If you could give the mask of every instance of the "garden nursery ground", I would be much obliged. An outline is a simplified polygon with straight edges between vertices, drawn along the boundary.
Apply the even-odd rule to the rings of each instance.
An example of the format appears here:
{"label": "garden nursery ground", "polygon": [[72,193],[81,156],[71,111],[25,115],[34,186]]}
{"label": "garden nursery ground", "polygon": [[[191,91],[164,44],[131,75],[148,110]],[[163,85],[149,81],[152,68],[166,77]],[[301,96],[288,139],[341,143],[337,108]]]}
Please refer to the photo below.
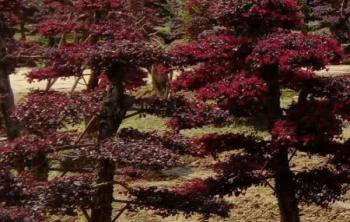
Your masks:
{"label": "garden nursery ground", "polygon": [[[219,222],[223,221],[232,222],[274,222],[279,220],[279,215],[277,201],[270,188],[262,187],[253,187],[248,189],[246,195],[242,195],[238,197],[231,197],[227,199],[234,204],[230,218],[226,219],[217,218],[217,217],[210,218],[209,222]],[[199,160],[191,157],[185,158],[185,166],[157,172],[150,172],[142,179],[133,180],[132,178],[123,178],[130,184],[136,186],[148,186],[173,187],[191,179],[209,177],[213,173],[210,166],[214,161],[210,158],[203,160]],[[323,209],[319,206],[309,205],[301,205],[301,218],[303,222],[350,222],[350,192],[342,200],[335,203],[328,209]],[[121,217],[119,221],[128,222],[192,222],[201,221],[198,217],[185,218],[181,214],[175,217],[162,218],[154,215],[149,211],[142,211],[138,212],[127,212]],[[28,84],[25,78],[25,74],[29,69],[23,68],[18,70],[16,74],[11,76],[11,80],[17,101],[31,89],[36,88],[45,89],[46,82]],[[154,116],[148,116],[145,118],[140,118],[136,116],[124,122],[123,127],[133,127],[145,131],[150,131],[162,129],[166,129],[164,120]],[[238,120],[229,128],[216,128],[215,131],[222,132],[232,131],[237,132],[255,133],[262,137],[269,135],[260,130],[255,126],[242,120]],[[317,166],[324,161],[321,157],[315,157],[309,158],[305,153],[299,153],[292,166],[298,166],[299,170],[311,169]],[[341,75],[346,74],[350,74],[350,66],[342,65],[330,66],[329,70],[325,70],[319,73],[320,75],[337,74]],[[59,81],[54,85],[53,89],[61,91],[70,91],[74,82],[74,78],[67,78]],[[51,218],[50,222],[84,222],[83,216],[79,219],[75,218],[64,217],[64,218],[56,216]],[[184,131],[186,135],[194,136],[203,134],[209,130],[209,127],[194,130]],[[285,106],[297,98],[292,93],[286,92],[282,102]],[[85,89],[83,84],[78,84],[77,90]],[[345,129],[346,137],[350,137],[350,130]],[[55,176],[53,171],[50,176]],[[121,195],[116,192],[115,195]],[[123,188],[118,187],[118,190]]]}

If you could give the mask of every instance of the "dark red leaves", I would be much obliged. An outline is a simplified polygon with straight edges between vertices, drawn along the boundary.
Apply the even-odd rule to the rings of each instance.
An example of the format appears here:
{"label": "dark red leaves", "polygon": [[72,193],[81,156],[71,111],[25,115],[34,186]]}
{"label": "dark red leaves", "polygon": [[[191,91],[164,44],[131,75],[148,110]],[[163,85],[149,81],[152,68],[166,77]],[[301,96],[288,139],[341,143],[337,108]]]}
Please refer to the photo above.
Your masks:
{"label": "dark red leaves", "polygon": [[13,10],[17,7],[19,6],[19,1],[15,0],[14,1],[0,0],[0,11],[4,12],[5,11],[9,11]]}
{"label": "dark red leaves", "polygon": [[320,98],[327,98],[330,102],[334,104],[334,114],[341,115],[345,119],[349,119],[350,103],[350,78],[346,76],[341,76],[339,77],[330,77],[318,78],[314,80],[305,86],[303,90],[307,93],[315,97]]}
{"label": "dark red leaves", "polygon": [[8,166],[15,167],[20,166],[24,164],[24,166],[30,166],[34,162],[35,162],[38,155],[45,155],[49,153],[54,153],[55,149],[66,145],[72,144],[77,137],[76,133],[68,132],[55,132],[49,135],[47,131],[47,134],[45,134],[45,138],[40,137],[40,135],[28,135],[19,137],[11,141],[8,141],[4,143],[0,150],[0,166]]}
{"label": "dark red leaves", "polygon": [[210,194],[214,195],[218,195],[222,197],[226,195],[233,195],[237,196],[245,193],[245,192],[249,187],[259,185],[266,185],[266,179],[273,177],[273,173],[270,172],[270,168],[272,157],[272,152],[264,142],[260,142],[260,144],[252,145],[246,148],[247,153],[242,152],[238,153],[232,154],[228,160],[224,162],[219,162],[215,167],[217,174],[215,177],[206,179],[205,183],[209,186]]}
{"label": "dark red leaves", "polygon": [[63,76],[81,76],[85,67],[87,62],[86,61],[86,56],[87,58],[86,51],[88,47],[89,49],[89,45],[85,44],[67,44],[58,48],[51,48],[45,53],[45,57],[47,61],[49,68],[54,69],[52,70],[58,74],[56,75]]}
{"label": "dark red leaves", "polygon": [[133,26],[131,25],[129,20],[124,18],[116,18],[116,19],[112,21],[110,20],[100,21],[88,27],[88,31],[92,34],[98,36],[106,38],[112,38],[115,40],[123,40],[127,39],[133,41],[139,41],[145,38],[145,37],[142,32],[137,26]]}
{"label": "dark red leaves", "polygon": [[174,190],[172,191],[181,195],[202,195],[204,196],[209,194],[210,192],[210,188],[203,180],[199,179],[194,179],[194,180],[187,182],[181,185],[180,187],[172,189]]}
{"label": "dark red leaves", "polygon": [[183,97],[173,97],[168,100],[156,99],[141,99],[137,102],[141,107],[142,111],[145,113],[152,114],[164,117],[171,117],[169,121],[168,120],[168,125],[173,128],[178,130],[183,129],[200,127],[206,125],[212,124],[219,125],[227,123],[229,117],[229,113],[221,109],[214,105],[209,105],[203,102],[197,101],[193,102],[188,100]]}
{"label": "dark red leaves", "polygon": [[105,159],[110,159],[118,163],[135,166],[142,167],[148,167],[159,168],[170,167],[179,165],[178,156],[173,152],[164,148],[161,144],[150,141],[130,140],[124,140],[119,138],[113,139],[115,140],[108,141],[101,145],[99,149],[99,154],[92,154],[92,157],[96,158]]}
{"label": "dark red leaves", "polygon": [[94,186],[94,176],[90,174],[84,174],[78,176],[60,177],[48,182],[46,186],[42,190],[42,206],[48,211],[52,213],[61,213],[71,215],[77,215],[77,209],[87,209],[91,208],[93,199],[96,189]]}
{"label": "dark red leaves", "polygon": [[76,0],[74,6],[80,13],[84,12],[95,11],[99,12],[106,11],[118,8],[121,6],[121,1],[119,0]]}
{"label": "dark red leaves", "polygon": [[10,206],[19,205],[23,202],[26,197],[25,193],[23,191],[24,185],[19,181],[11,174],[9,170],[2,168],[0,171],[0,191],[2,195],[0,197],[0,201],[6,205]]}
{"label": "dark red leaves", "polygon": [[297,185],[296,194],[297,192],[297,199],[301,202],[309,204],[315,204],[319,205],[323,207],[328,207],[332,204],[348,191],[348,187],[343,185],[349,182],[349,175],[332,171],[329,169],[323,168],[325,169],[317,169],[306,172],[298,173],[295,177],[295,181]]}
{"label": "dark red leaves", "polygon": [[196,193],[184,195],[177,192],[165,190],[160,190],[155,187],[145,188],[147,189],[141,188],[135,190],[131,193],[136,197],[136,204],[137,204],[136,208],[146,209],[150,209],[155,210],[156,213],[164,217],[169,216],[176,215],[179,211],[183,212],[186,216],[190,216],[195,213],[200,213],[207,219],[211,214],[215,214],[224,217],[228,217],[231,205],[215,197],[200,195],[196,192]]}
{"label": "dark red leaves", "polygon": [[333,33],[338,37],[338,39],[345,43],[349,41],[350,36],[349,35],[349,29],[348,25],[350,12],[350,2],[339,0],[327,1],[329,0],[309,0],[307,6],[309,11],[308,19],[312,21],[317,21],[319,24],[319,28],[330,28]]}
{"label": "dark red leaves", "polygon": [[192,43],[181,45],[176,46],[170,53],[170,57],[172,57],[172,61],[176,64],[194,64],[201,61],[213,60],[230,59],[235,59],[235,56],[240,54],[243,47],[250,42],[248,38],[242,37],[237,37],[230,35],[210,35],[202,38],[196,43]]}
{"label": "dark red leaves", "polygon": [[244,33],[248,35],[260,35],[274,31],[277,31],[279,28],[284,29],[299,27],[303,25],[303,16],[298,5],[297,0],[287,0],[283,1],[277,0],[220,0],[216,1],[202,1],[207,4],[206,11],[208,16],[216,20],[221,24],[232,27],[238,34]]}
{"label": "dark red leaves", "polygon": [[41,68],[30,71],[26,76],[27,77],[29,82],[34,82],[32,81],[38,80],[36,81],[48,80],[56,78],[62,77],[62,73],[57,72],[53,67],[43,67],[45,68]]}
{"label": "dark red leaves", "polygon": [[[307,101],[309,102],[293,105],[287,113],[287,119],[290,123],[294,125],[295,129],[290,135],[292,140],[296,139],[295,138],[295,133],[298,137],[298,139],[302,144],[316,143],[330,141],[341,135],[342,131],[342,122],[333,112],[333,105],[326,101]],[[286,129],[284,129],[279,132],[282,132]]]}
{"label": "dark red leaves", "polygon": [[22,208],[18,207],[3,207],[0,203],[0,221],[5,222],[44,222],[44,218],[39,215],[36,214],[27,209]]}
{"label": "dark red leaves", "polygon": [[280,120],[275,123],[271,132],[273,144],[277,146],[287,147],[287,148],[294,145],[298,142],[298,138],[296,134],[296,128],[293,122],[291,122],[284,120]]}
{"label": "dark red leaves", "polygon": [[201,87],[216,81],[219,79],[222,79],[228,76],[235,74],[238,67],[230,61],[221,61],[219,62],[209,62],[200,64],[196,67],[192,67],[188,70],[184,71],[172,81],[172,85],[173,90],[177,91],[184,90],[195,90]]}
{"label": "dark red leaves", "polygon": [[21,1],[19,0],[7,1],[9,0],[0,0],[0,9],[1,17],[4,16],[9,22],[17,24],[21,20],[19,10],[22,6]]}
{"label": "dark red leaves", "polygon": [[206,153],[211,154],[215,154],[226,151],[238,149],[245,149],[250,150],[258,149],[264,146],[265,142],[261,141],[257,141],[257,139],[252,137],[238,134],[207,134],[200,137],[193,139],[192,143],[194,148]]}
{"label": "dark red leaves", "polygon": [[30,161],[34,159],[38,154],[45,154],[53,150],[52,144],[47,140],[41,139],[35,136],[27,136],[23,137],[19,137],[14,140],[7,143],[1,147],[0,152],[0,164],[4,166],[12,166],[10,165],[16,166],[16,161],[23,160]]}
{"label": "dark red leaves", "polygon": [[87,92],[77,93],[70,95],[58,92],[41,92],[40,91],[29,94],[24,102],[18,105],[14,114],[25,129],[32,133],[41,135],[41,133],[48,133],[49,130],[56,130],[65,127],[65,124],[76,124],[81,122],[86,117],[90,117],[100,112],[102,100],[104,93],[103,91]]}
{"label": "dark red leaves", "polygon": [[38,24],[37,29],[38,34],[39,34],[46,37],[51,37],[63,34],[72,32],[74,30],[75,26],[75,24],[60,20],[50,19],[51,20],[46,20]]}
{"label": "dark red leaves", "polygon": [[342,59],[343,53],[339,43],[334,39],[321,36],[313,36],[297,33],[287,33],[285,34],[274,34],[269,36],[265,39],[258,42],[253,51],[246,61],[254,67],[261,67],[265,65],[269,65],[278,64],[280,68],[281,74],[280,78],[284,79],[305,80],[315,75],[305,71],[305,69],[311,71],[323,69],[328,64],[338,62]]}
{"label": "dark red leaves", "polygon": [[123,128],[118,134],[118,136],[126,140],[139,140],[152,141],[160,144],[170,151],[182,153],[191,153],[191,150],[189,150],[189,139],[185,138],[180,135],[171,133],[166,134],[163,136],[159,136],[156,131],[152,132],[141,132],[137,130],[130,128]]}
{"label": "dark red leaves", "polygon": [[89,64],[94,66],[107,67],[116,62],[125,63],[133,65],[137,65],[146,67],[162,60],[164,57],[162,52],[154,47],[148,42],[133,42],[126,40],[115,42],[101,42],[93,46],[87,51]]}
{"label": "dark red leaves", "polygon": [[209,84],[204,87],[200,88],[197,92],[198,97],[203,100],[207,100],[212,99],[217,101],[218,106],[224,110],[228,110],[235,115],[252,116],[264,110],[264,103],[266,103],[268,90],[267,84],[261,79],[255,76],[248,76],[244,74],[239,74],[232,78],[224,79],[215,83]]}
{"label": "dark red leaves", "polygon": [[10,73],[18,66],[31,66],[29,67],[35,66],[37,61],[41,58],[42,58],[42,53],[45,51],[43,47],[38,44],[34,42],[31,42],[11,39],[6,41],[6,45],[7,55],[0,62],[1,65],[7,69],[8,69],[7,72]]}
{"label": "dark red leaves", "polygon": [[93,159],[110,159],[119,164],[143,168],[143,167],[152,168],[162,168],[176,166],[180,164],[179,158],[176,148],[177,144],[172,144],[161,138],[154,136],[146,136],[149,134],[143,134],[137,131],[129,129],[120,131],[122,132],[115,137],[108,140],[103,143],[95,150],[88,149],[82,150],[82,154]]}
{"label": "dark red leaves", "polygon": [[206,125],[210,125],[211,124],[219,126],[220,125],[227,124],[229,121],[229,114],[225,111],[221,109],[214,105],[208,105],[202,102],[192,102],[188,103],[186,107],[182,107],[182,109],[178,109],[172,116],[168,123],[167,123],[171,128],[179,130],[183,129],[196,128]]}

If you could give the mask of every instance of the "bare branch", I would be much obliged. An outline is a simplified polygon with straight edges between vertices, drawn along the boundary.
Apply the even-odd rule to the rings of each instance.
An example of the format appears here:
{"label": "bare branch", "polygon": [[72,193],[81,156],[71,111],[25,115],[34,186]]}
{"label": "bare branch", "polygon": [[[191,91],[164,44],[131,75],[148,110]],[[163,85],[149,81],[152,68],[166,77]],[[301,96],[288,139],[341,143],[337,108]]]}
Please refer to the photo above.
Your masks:
{"label": "bare branch", "polygon": [[80,208],[85,218],[88,222],[91,222],[91,218],[86,210],[87,209]]}
{"label": "bare branch", "polygon": [[85,130],[81,133],[79,137],[75,143],[76,144],[78,144],[86,134],[87,132],[91,127],[93,122],[96,120],[97,116],[96,115],[92,117],[89,121],[86,127],[85,126]]}
{"label": "bare branch", "polygon": [[121,209],[118,213],[113,219],[112,222],[115,222],[124,212],[124,211],[128,209],[129,205],[130,204],[126,204],[126,206]]}
{"label": "bare branch", "polygon": [[61,151],[70,150],[82,148],[87,147],[95,147],[99,144],[95,144],[92,143],[88,144],[80,144],[70,145],[59,147],[58,147],[52,152],[57,152]]}
{"label": "bare branch", "polygon": [[140,115],[138,114],[142,113],[142,111],[138,111],[136,112],[125,116],[124,119],[127,119],[132,117],[135,116]]}

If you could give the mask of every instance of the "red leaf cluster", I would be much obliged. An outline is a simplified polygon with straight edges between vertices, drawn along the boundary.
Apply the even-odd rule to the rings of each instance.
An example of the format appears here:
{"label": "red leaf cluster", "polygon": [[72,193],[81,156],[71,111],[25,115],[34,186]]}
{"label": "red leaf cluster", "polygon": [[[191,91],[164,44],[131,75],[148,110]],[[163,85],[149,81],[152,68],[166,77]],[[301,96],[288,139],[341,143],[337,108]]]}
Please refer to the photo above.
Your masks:
{"label": "red leaf cluster", "polygon": [[236,115],[253,116],[257,113],[263,111],[266,101],[268,97],[268,89],[267,85],[263,80],[258,77],[254,76],[248,76],[244,74],[239,74],[231,78],[223,79],[213,83],[200,88],[197,92],[198,97],[203,100],[215,100],[220,108],[224,110],[228,110]]}
{"label": "red leaf cluster", "polygon": [[277,0],[219,0],[217,1],[203,1],[206,5],[207,10],[206,14],[210,17],[225,25],[230,26],[238,33],[245,33],[249,35],[260,35],[281,29],[288,29],[303,26],[303,16],[298,5],[297,0],[287,0],[283,1]]}
{"label": "red leaf cluster", "polygon": [[163,117],[171,117],[167,124],[172,128],[179,130],[183,129],[200,127],[206,125],[212,124],[216,125],[220,125],[229,121],[229,113],[225,111],[214,105],[209,105],[203,102],[199,101],[192,101],[188,100],[183,97],[173,97],[168,100],[164,99],[140,99],[136,102],[141,108],[144,113],[155,115]]}
{"label": "red leaf cluster", "polygon": [[290,147],[298,143],[298,138],[296,134],[296,128],[293,122],[292,122],[285,120],[276,121],[271,132],[272,136],[272,140],[274,145],[284,147]]}
{"label": "red leaf cluster", "polygon": [[308,204],[315,204],[319,205],[323,207],[328,207],[332,204],[348,191],[348,186],[343,186],[349,182],[349,178],[347,174],[336,172],[326,168],[321,169],[317,169],[307,172],[301,172],[296,175],[295,180],[297,185],[296,194],[299,201]]}
{"label": "red leaf cluster", "polygon": [[212,154],[216,155],[218,153],[236,149],[242,149],[242,148],[254,150],[259,149],[265,146],[266,142],[262,141],[259,141],[255,138],[251,136],[247,136],[239,134],[218,134],[215,133],[211,134],[206,134],[192,140],[192,147],[199,150],[204,151],[204,153]]}
{"label": "red leaf cluster", "polygon": [[199,42],[185,44],[183,45],[178,45],[170,51],[170,56],[175,64],[194,64],[198,62],[210,60],[233,59],[241,53],[242,53],[242,49],[246,44],[250,43],[249,39],[244,37],[237,37],[230,35],[210,35],[202,37],[197,41]]}
{"label": "red leaf cluster", "polygon": [[289,81],[307,80],[316,75],[311,71],[323,69],[327,65],[331,63],[338,62],[342,59],[343,53],[339,44],[335,39],[321,36],[313,36],[296,33],[286,33],[284,34],[273,34],[262,40],[258,41],[254,49],[247,59],[246,61],[254,67],[260,67],[266,65],[271,65],[275,64],[279,65],[281,74],[280,75],[280,79],[286,79]]}
{"label": "red leaf cluster", "polygon": [[41,205],[48,211],[52,213],[62,213],[68,215],[77,215],[77,209],[88,209],[92,207],[93,201],[93,197],[96,191],[94,184],[95,179],[94,175],[88,174],[83,174],[78,176],[68,176],[56,178],[48,182],[41,190]]}
{"label": "red leaf cluster", "polygon": [[41,35],[41,36],[50,37],[51,37],[72,32],[74,30],[75,26],[75,24],[68,22],[67,22],[60,20],[53,19],[49,19],[42,22],[37,25],[37,33]]}
{"label": "red leaf cluster", "polygon": [[65,127],[65,124],[75,124],[79,123],[88,117],[98,114],[101,110],[101,106],[103,98],[104,92],[102,91],[84,92],[67,95],[66,93],[56,92],[44,92],[39,91],[29,94],[26,98],[26,100],[17,106],[14,115],[28,132],[40,135],[44,135],[53,130],[54,131]]}
{"label": "red leaf cluster", "polygon": [[79,11],[77,12],[84,12],[95,11],[99,12],[106,11],[119,8],[121,5],[121,1],[119,0],[78,0],[74,3],[74,7]]}
{"label": "red leaf cluster", "polygon": [[162,143],[164,142],[161,139],[155,140],[151,137],[140,136],[143,134],[133,130],[126,130],[132,134],[127,136],[125,130],[115,137],[105,141],[96,149],[83,149],[82,154],[88,157],[95,159],[108,159],[112,160],[117,163],[123,165],[136,166],[141,168],[145,167],[152,168],[160,168],[176,166],[180,163],[178,154],[177,154],[176,150],[171,150],[170,147],[164,147],[171,144]]}
{"label": "red leaf cluster", "polygon": [[[298,141],[303,144],[316,143],[331,141],[336,138],[340,136],[342,132],[342,122],[333,112],[334,108],[332,104],[327,101],[310,101],[294,105],[288,110],[286,119],[292,123],[295,127],[295,131],[291,131],[291,139],[294,133],[298,136]],[[287,129],[280,128],[280,130],[284,131]],[[312,110],[308,109],[313,106]]]}
{"label": "red leaf cluster", "polygon": [[44,218],[34,213],[29,210],[17,207],[3,207],[0,203],[0,221],[9,222],[44,222]]}
{"label": "red leaf cluster", "polygon": [[150,188],[140,188],[133,191],[132,195],[136,197],[136,202],[138,205],[134,207],[137,209],[148,209],[155,210],[155,212],[163,217],[171,216],[177,214],[179,210],[183,212],[186,216],[190,216],[196,213],[201,213],[206,219],[211,215],[218,215],[224,217],[228,217],[231,205],[221,200],[216,197],[199,195],[196,193],[189,195],[184,195],[173,191],[156,189],[158,188],[154,187]]}
{"label": "red leaf cluster", "polygon": [[203,180],[199,179],[194,179],[194,180],[187,182],[181,185],[180,187],[176,188],[173,189],[173,192],[186,196],[187,195],[208,195],[210,191],[210,188]]}

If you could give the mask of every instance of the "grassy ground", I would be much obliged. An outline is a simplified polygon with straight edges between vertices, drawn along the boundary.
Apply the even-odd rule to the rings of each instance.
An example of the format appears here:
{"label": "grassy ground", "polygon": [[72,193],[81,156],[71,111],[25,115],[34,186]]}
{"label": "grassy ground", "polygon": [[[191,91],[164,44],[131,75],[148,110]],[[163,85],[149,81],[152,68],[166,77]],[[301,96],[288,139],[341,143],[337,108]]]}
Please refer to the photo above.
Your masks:
{"label": "grassy ground", "polygon": [[[224,219],[214,217],[209,220],[211,222],[228,221],[226,222],[274,222],[279,220],[279,215],[277,202],[270,188],[260,187],[251,187],[244,195],[237,197],[228,197],[227,200],[234,204],[230,218]],[[146,178],[135,180],[128,178],[122,178],[134,186],[148,186],[171,187],[178,185],[188,180],[199,177],[204,178],[214,174],[210,168],[214,161],[212,158],[200,159],[202,160],[186,157],[186,166],[166,170]],[[350,222],[350,205],[347,200],[350,196],[348,194],[344,200],[333,204],[331,208],[327,209],[323,209],[313,205],[309,206],[301,205],[302,222],[326,222],[330,221],[335,222]],[[216,128],[209,126],[203,128],[192,130],[188,130],[181,132],[188,136],[197,136],[209,132],[235,132],[251,134],[264,138],[271,136],[265,131],[260,129],[252,123],[238,118],[231,126],[223,128]],[[121,217],[119,221],[126,222],[192,222],[201,221],[197,215],[190,218],[185,218],[182,214],[175,217],[163,218],[156,216],[149,211],[140,211],[138,212],[127,212]],[[122,127],[133,127],[143,131],[153,131],[166,132],[165,120],[154,116],[146,116],[145,118],[133,117],[124,122]],[[12,83],[17,100],[27,93],[29,88],[35,87],[44,88],[46,83],[41,83],[29,86],[24,79],[22,74],[12,75]],[[299,153],[292,164],[293,167],[300,169],[310,169],[323,163],[324,159],[317,157],[310,158],[303,153]],[[55,89],[67,91],[72,87],[74,79],[67,79],[64,81],[60,81],[55,85]],[[286,106],[296,99],[296,93],[292,91],[285,91],[282,102],[283,106]],[[66,222],[85,221],[81,218],[53,217],[48,221],[53,222]],[[115,195],[121,197],[117,192],[121,189],[117,187]],[[350,130],[346,128],[345,132],[349,135]],[[116,209],[123,206],[115,205]]]}

